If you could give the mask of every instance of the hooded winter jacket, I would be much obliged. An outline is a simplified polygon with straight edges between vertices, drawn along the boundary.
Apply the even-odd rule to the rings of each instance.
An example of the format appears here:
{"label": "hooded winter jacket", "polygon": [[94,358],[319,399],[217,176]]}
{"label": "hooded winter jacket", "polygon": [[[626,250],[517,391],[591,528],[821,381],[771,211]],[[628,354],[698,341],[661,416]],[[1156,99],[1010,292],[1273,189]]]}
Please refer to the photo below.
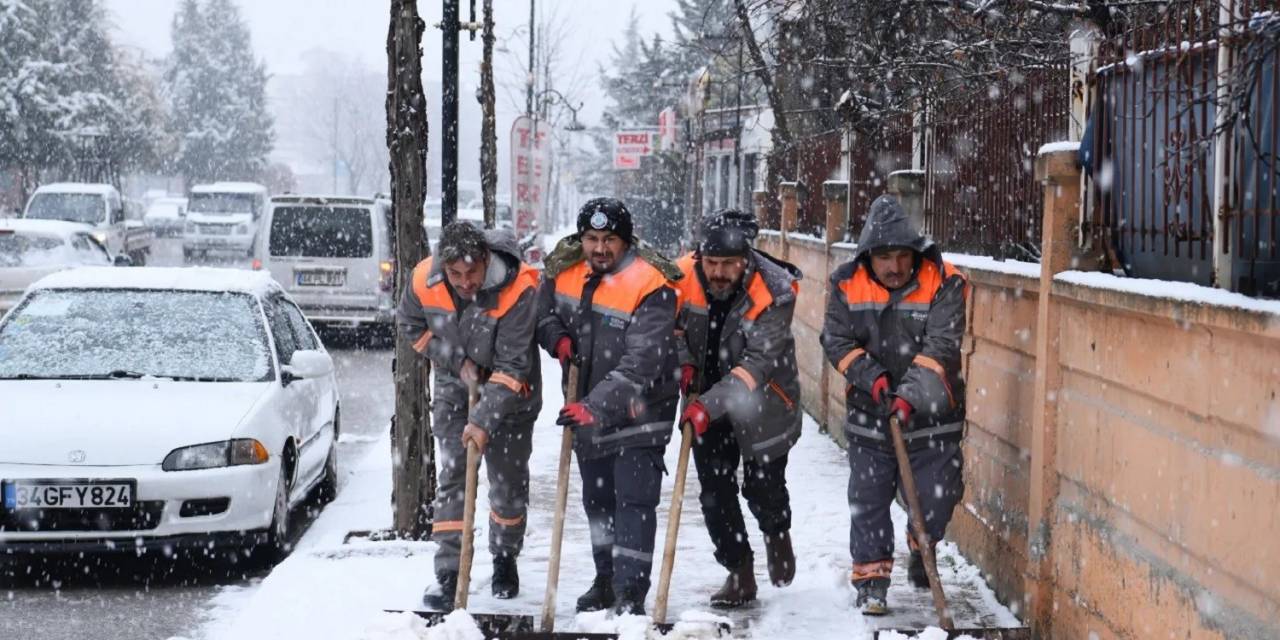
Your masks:
{"label": "hooded winter jacket", "polygon": [[486,231],[490,255],[485,281],[470,304],[459,298],[448,283],[441,265],[432,258],[423,259],[412,272],[411,286],[406,287],[397,311],[397,319],[402,332],[415,341],[414,349],[430,357],[435,374],[433,402],[445,402],[465,414],[467,407],[467,389],[459,377],[463,361],[468,358],[488,374],[476,406],[470,413],[470,421],[492,433],[506,426],[505,416],[537,414],[541,407],[541,369],[533,335],[536,319],[538,271],[521,262],[511,231]]}
{"label": "hooded winter jacket", "polygon": [[[887,432],[888,402],[878,406],[871,398],[871,389],[879,375],[888,374],[892,394],[904,399],[914,408],[905,436],[911,446],[920,446],[932,439],[959,440],[963,433],[965,413],[965,390],[961,372],[961,342],[965,330],[967,279],[941,257],[940,249],[913,228],[904,210],[893,198],[883,197],[873,203],[859,241],[855,259],[838,267],[831,277],[829,298],[821,340],[826,356],[847,381],[845,433],[853,441],[888,446]],[[907,285],[892,292],[876,279],[870,265],[870,252],[884,247],[909,247],[916,252],[915,272]]]}
{"label": "hooded winter jacket", "polygon": [[678,401],[677,352],[673,334],[678,293],[661,271],[639,257],[634,249],[628,249],[611,272],[598,276],[584,259],[573,264],[541,283],[537,332],[538,342],[552,354],[559,339],[568,335],[574,346],[575,358],[580,368],[577,396],[590,409],[598,424],[575,430],[575,451],[582,460],[607,456],[628,447],[664,446],[669,442]]}
{"label": "hooded winter jacket", "polygon": [[[801,273],[797,268],[760,251],[750,250],[742,282],[721,329],[718,352],[720,356],[719,370],[728,373],[699,396],[713,422],[728,415],[744,457],[767,462],[786,454],[799,438],[801,430],[800,391],[794,341],[791,326]],[[677,261],[684,275],[677,285],[680,292],[680,310],[675,327],[682,363],[691,365],[701,373],[708,369],[704,361],[710,333],[706,279],[698,255],[691,253]]]}

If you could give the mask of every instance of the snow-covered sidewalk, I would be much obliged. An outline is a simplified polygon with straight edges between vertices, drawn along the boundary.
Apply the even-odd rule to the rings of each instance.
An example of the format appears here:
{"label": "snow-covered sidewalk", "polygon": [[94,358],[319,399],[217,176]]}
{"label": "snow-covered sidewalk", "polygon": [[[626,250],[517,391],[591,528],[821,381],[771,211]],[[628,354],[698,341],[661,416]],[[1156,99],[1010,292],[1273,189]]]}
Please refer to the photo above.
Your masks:
{"label": "snow-covered sidewalk", "polygon": [[[418,609],[422,590],[433,581],[433,543],[342,541],[347,531],[388,528],[390,521],[391,466],[389,440],[385,437],[356,468],[350,482],[304,536],[294,553],[256,586],[228,588],[217,597],[198,636],[209,640],[415,638],[415,620],[388,616],[383,609]],[[905,513],[894,507],[898,554],[889,600],[894,616],[865,620],[850,607],[847,505],[845,495],[848,473],[843,451],[806,416],[804,434],[791,454],[787,478],[793,506],[793,535],[799,562],[795,582],[782,590],[769,585],[763,562],[763,543],[745,504],[743,509],[757,554],[759,604],[749,609],[727,613],[738,636],[756,638],[870,638],[875,628],[925,627],[934,621],[929,593],[905,586]],[[505,602],[490,597],[491,561],[487,548],[484,473],[477,510],[477,547],[469,608],[478,612],[539,614],[545,585],[560,431],[553,421],[563,401],[553,382],[544,392],[544,409],[535,429],[528,534],[520,561],[521,595]],[[726,572],[716,564],[697,501],[698,483],[691,464],[668,614],[671,619],[705,617],[707,596],[722,584]],[[601,615],[574,616],[573,602],[588,586],[594,574],[575,467],[567,517],[556,630],[600,630]],[[1017,619],[996,601],[975,567],[960,556],[952,543],[940,545],[940,569],[958,626],[1014,626]],[[660,555],[673,477],[665,478],[657,542]],[[544,380],[559,381],[559,363],[543,357]],[[667,451],[668,469],[675,470],[679,434]],[[430,637],[461,638],[469,636],[440,629]],[[651,590],[648,607],[652,611],[654,594]]]}

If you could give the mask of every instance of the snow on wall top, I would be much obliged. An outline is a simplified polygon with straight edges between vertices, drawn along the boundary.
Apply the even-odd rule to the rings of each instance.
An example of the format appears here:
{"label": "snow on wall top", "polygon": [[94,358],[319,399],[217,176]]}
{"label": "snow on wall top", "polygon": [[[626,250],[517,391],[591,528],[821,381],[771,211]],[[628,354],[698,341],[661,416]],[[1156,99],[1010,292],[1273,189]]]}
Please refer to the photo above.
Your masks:
{"label": "snow on wall top", "polygon": [[981,270],[1038,279],[1041,273],[1041,264],[1010,260],[997,261],[993,257],[952,253],[945,253],[943,258],[955,266],[961,268]]}
{"label": "snow on wall top", "polygon": [[1241,294],[1191,283],[1135,278],[1121,278],[1108,273],[1098,272],[1065,271],[1054,276],[1056,281],[1093,288],[1119,291],[1134,295],[1206,305],[1234,308],[1280,316],[1280,300],[1255,299]]}
{"label": "snow on wall top", "polygon": [[187,291],[240,292],[262,297],[280,288],[267,272],[224,268],[188,267],[138,267],[134,268],[112,267],[87,267],[52,274],[43,278],[32,285],[31,290],[59,288],[134,289],[171,289]]}
{"label": "snow on wall top", "polygon": [[1044,144],[1039,149],[1037,155],[1042,155],[1050,153],[1066,151],[1075,152],[1079,150],[1080,145],[1080,141],[1058,141]]}
{"label": "snow on wall top", "polygon": [[267,192],[267,188],[260,184],[248,182],[214,182],[216,183],[196,185],[191,188],[191,193],[263,193]]}
{"label": "snow on wall top", "polygon": [[30,233],[39,233],[55,235],[66,238],[77,232],[83,232],[90,228],[88,225],[57,220],[30,219],[14,218],[12,219],[0,219],[0,230]]}
{"label": "snow on wall top", "polygon": [[35,193],[78,193],[107,195],[116,193],[116,189],[112,186],[108,184],[92,183],[51,183],[40,186]]}

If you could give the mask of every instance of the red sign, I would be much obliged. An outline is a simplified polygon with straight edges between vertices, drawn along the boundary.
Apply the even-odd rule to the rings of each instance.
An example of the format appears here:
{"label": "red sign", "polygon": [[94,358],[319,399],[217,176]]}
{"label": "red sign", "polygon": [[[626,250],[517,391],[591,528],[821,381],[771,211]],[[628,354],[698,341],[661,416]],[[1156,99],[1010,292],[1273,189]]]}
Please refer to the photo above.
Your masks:
{"label": "red sign", "polygon": [[523,238],[539,229],[539,221],[543,218],[546,208],[550,163],[550,143],[548,137],[550,125],[544,122],[536,122],[527,116],[520,116],[514,122],[511,130],[512,188],[514,225],[517,238]]}

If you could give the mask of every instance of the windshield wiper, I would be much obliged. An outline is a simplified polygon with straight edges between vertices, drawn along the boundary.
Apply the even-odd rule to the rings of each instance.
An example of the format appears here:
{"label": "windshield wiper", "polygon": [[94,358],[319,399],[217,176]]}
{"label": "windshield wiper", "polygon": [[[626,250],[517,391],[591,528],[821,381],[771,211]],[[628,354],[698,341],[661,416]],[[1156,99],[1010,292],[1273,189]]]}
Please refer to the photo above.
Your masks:
{"label": "windshield wiper", "polygon": [[157,377],[167,378],[176,381],[214,382],[241,382],[245,380],[240,378],[230,377],[200,376],[174,375],[158,375]]}
{"label": "windshield wiper", "polygon": [[110,379],[118,379],[122,378],[133,379],[139,379],[149,374],[140,373],[139,372],[121,369],[116,369],[107,373],[104,377]]}

